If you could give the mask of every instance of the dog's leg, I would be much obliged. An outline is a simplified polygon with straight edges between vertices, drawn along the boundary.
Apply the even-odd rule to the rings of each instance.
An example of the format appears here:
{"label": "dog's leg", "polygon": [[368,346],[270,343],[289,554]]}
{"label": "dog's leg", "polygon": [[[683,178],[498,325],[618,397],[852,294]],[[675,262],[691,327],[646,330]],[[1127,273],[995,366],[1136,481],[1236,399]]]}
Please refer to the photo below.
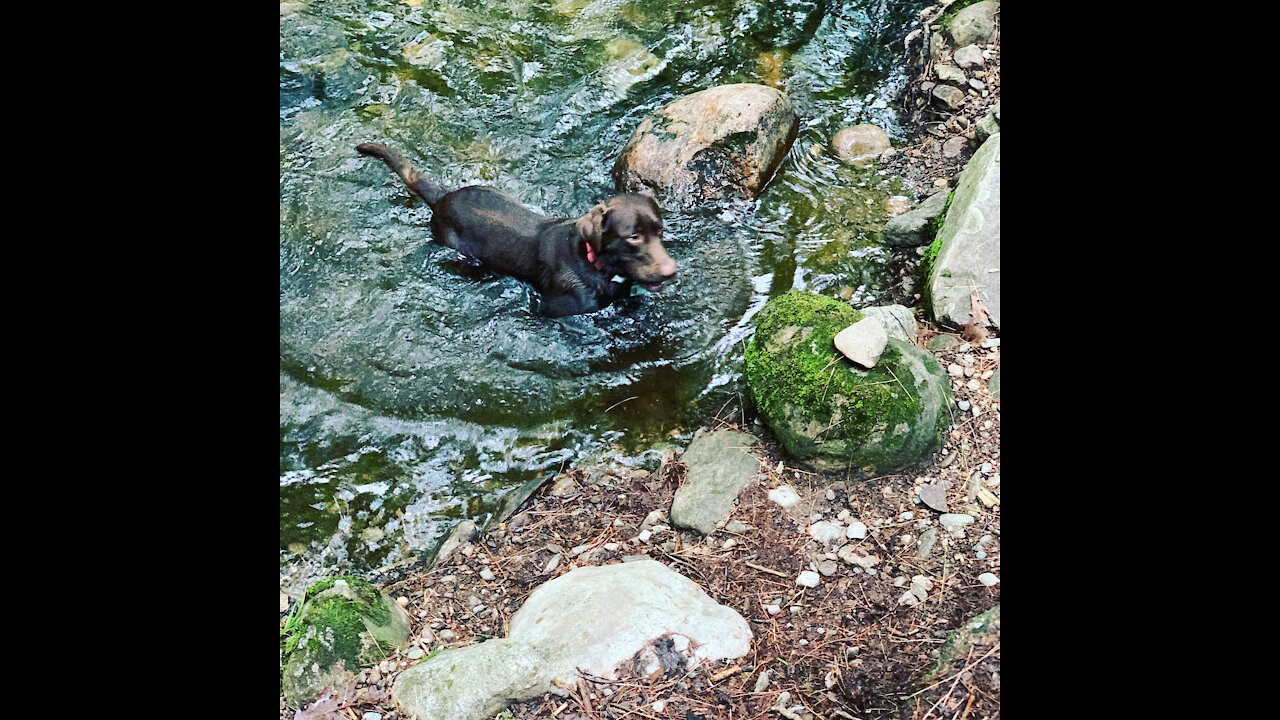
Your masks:
{"label": "dog's leg", "polygon": [[363,143],[356,147],[357,151],[363,155],[380,158],[406,183],[410,190],[421,197],[434,209],[436,204],[447,192],[443,187],[427,179],[399,154],[385,145],[378,143]]}
{"label": "dog's leg", "polygon": [[584,289],[570,294],[543,294],[542,298],[541,313],[548,317],[561,317],[593,312],[600,309],[599,304],[594,295]]}

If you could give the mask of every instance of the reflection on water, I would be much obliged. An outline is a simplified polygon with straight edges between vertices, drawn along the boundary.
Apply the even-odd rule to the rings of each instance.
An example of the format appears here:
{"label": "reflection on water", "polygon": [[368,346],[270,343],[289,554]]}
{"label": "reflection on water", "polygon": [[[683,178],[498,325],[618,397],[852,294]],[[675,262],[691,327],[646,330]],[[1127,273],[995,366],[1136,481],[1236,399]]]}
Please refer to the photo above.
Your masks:
{"label": "reflection on water", "polygon": [[[875,237],[887,216],[884,199],[905,189],[876,171],[847,168],[825,149],[839,127],[867,121],[897,132],[890,99],[905,80],[894,51],[924,3],[727,0],[681,3],[610,0],[316,0],[281,3],[280,134],[281,580],[293,592],[324,568],[369,569],[428,552],[453,522],[466,516],[484,522],[505,490],[573,463],[586,453],[608,451],[632,459],[644,448],[683,437],[741,393],[739,364],[750,317],[771,294],[800,286],[865,304],[875,302],[887,256]],[[633,297],[592,315],[550,320],[530,313],[530,288],[514,279],[461,271],[454,251],[429,243],[430,208],[413,199],[384,165],[355,154],[358,142],[386,141],[446,188],[490,184],[548,215],[577,216],[613,192],[608,172],[618,152],[645,114],[683,94],[731,82],[762,82],[788,91],[802,120],[801,131],[779,174],[757,202],[734,201],[666,215],[666,247],[679,264],[680,276],[659,295]]]}

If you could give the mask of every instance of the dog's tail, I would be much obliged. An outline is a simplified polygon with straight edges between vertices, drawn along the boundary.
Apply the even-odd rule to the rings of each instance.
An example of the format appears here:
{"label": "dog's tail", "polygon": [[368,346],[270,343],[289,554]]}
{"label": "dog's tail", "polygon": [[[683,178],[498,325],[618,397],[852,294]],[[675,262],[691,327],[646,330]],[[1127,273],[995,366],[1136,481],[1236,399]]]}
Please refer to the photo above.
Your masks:
{"label": "dog's tail", "polygon": [[355,148],[362,155],[380,158],[405,182],[409,189],[421,197],[433,208],[447,192],[445,188],[427,179],[398,153],[383,144],[377,143],[362,143]]}

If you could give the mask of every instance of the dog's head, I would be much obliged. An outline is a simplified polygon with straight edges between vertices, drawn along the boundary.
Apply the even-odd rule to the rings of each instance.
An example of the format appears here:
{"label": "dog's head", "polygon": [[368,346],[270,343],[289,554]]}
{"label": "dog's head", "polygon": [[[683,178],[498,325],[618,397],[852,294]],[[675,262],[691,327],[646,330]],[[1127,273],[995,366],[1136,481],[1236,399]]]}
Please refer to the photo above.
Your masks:
{"label": "dog's head", "polygon": [[676,264],[666,251],[661,241],[662,223],[660,211],[654,198],[647,194],[626,194],[616,196],[596,206],[576,222],[577,231],[590,246],[604,272],[616,273],[655,291],[676,273]]}

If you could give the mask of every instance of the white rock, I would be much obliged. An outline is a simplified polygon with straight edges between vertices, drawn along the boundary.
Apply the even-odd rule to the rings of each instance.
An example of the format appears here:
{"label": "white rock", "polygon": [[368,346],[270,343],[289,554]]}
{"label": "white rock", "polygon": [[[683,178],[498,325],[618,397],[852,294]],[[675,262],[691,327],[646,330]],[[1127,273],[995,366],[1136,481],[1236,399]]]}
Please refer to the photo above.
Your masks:
{"label": "white rock", "polygon": [[784,508],[790,508],[797,504],[801,499],[793,488],[788,485],[782,485],[770,491],[768,495],[769,499]]}
{"label": "white rock", "polygon": [[962,528],[974,521],[973,516],[966,514],[947,513],[940,516],[938,519],[941,526],[948,531],[954,534],[959,534]]}
{"label": "white rock", "polygon": [[421,648],[417,647],[412,647],[405,655],[410,659],[419,659],[423,657],[425,653]]}
{"label": "white rock", "polygon": [[843,537],[845,533],[845,529],[840,523],[831,521],[822,521],[811,524],[808,528],[807,532],[812,538],[825,545],[829,545]]}
{"label": "white rock", "polygon": [[867,553],[863,551],[857,546],[853,544],[848,544],[839,549],[837,554],[840,560],[848,564],[857,566],[866,569],[872,567],[880,562],[879,558],[873,554]]}
{"label": "white rock", "polygon": [[662,713],[665,709],[667,703],[663,700],[659,700],[652,703],[652,708],[655,712]]}
{"label": "white rock", "polygon": [[817,587],[820,582],[820,577],[817,572],[809,571],[802,571],[796,579],[796,584],[806,587],[811,588]]}
{"label": "white rock", "polygon": [[486,581],[491,581],[495,579],[495,575],[489,568],[485,568],[480,571],[479,575],[482,579]]}
{"label": "white rock", "polygon": [[978,580],[984,585],[990,587],[996,585],[999,581],[998,577],[992,573],[988,572],[978,576]]}
{"label": "white rock", "polygon": [[846,531],[846,537],[849,539],[865,539],[867,536],[868,529],[866,525],[860,521],[851,522]]}
{"label": "white rock", "polygon": [[866,368],[874,367],[887,344],[888,336],[883,326],[873,318],[865,317],[863,319],[839,332],[833,340],[838,350],[851,360]]}

